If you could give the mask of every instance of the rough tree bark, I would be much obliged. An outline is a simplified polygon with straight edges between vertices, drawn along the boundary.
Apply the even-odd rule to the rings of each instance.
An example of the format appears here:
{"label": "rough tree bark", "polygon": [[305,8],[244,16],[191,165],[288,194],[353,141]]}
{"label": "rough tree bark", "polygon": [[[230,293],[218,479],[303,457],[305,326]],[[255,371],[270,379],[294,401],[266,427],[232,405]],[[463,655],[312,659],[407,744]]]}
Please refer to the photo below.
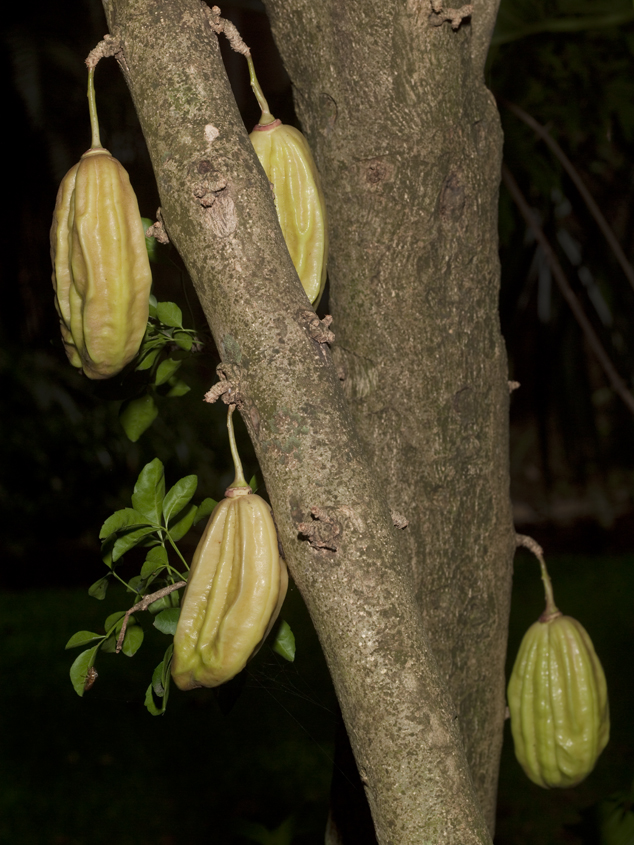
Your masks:
{"label": "rough tree bark", "polygon": [[472,26],[467,19],[455,29],[425,1],[370,3],[365,0],[323,0],[319,5],[303,0],[265,0],[274,35],[294,85],[297,111],[310,140],[323,177],[331,220],[330,305],[337,329],[333,355],[345,374],[344,387],[356,428],[386,490],[390,507],[409,521],[404,534],[417,595],[440,671],[452,694],[479,799],[493,828],[504,707],[504,670],[514,537],[508,491],[508,392],[506,356],[497,321],[499,272],[497,250],[497,206],[502,140],[496,106],[484,84],[483,68],[498,1],[479,0],[474,7]]}
{"label": "rough tree bark", "polygon": [[[306,601],[326,655],[381,845],[491,842],[477,794],[490,822],[503,715],[502,658],[504,654],[511,544],[506,465],[506,373],[497,324],[494,206],[497,188],[500,138],[494,110],[480,81],[486,36],[476,30],[477,62],[472,61],[469,27],[452,30],[424,2],[270,3],[274,26],[293,79],[297,75],[299,109],[323,170],[331,218],[333,295],[339,358],[347,371],[344,392],[323,329],[314,318],[284,245],[267,182],[243,128],[224,73],[216,39],[197,0],[103,0],[111,33],[121,41],[119,60],[133,96],[155,170],[166,229],[191,274],[223,361],[221,367],[249,430],[267,486],[291,572]],[[389,508],[406,513],[411,525],[404,531],[394,526]],[[476,787],[469,769],[460,730],[471,758]],[[493,6],[482,3],[489,28]],[[306,32],[304,43],[288,31]],[[323,83],[306,77],[323,72]],[[428,643],[433,640],[441,671]]]}

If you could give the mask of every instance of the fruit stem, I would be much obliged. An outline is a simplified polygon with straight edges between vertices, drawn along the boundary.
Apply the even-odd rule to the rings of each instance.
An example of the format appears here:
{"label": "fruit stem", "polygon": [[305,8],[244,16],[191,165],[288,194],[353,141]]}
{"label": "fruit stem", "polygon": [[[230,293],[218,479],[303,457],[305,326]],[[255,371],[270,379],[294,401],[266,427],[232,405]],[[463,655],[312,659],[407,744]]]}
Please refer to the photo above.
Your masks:
{"label": "fruit stem", "polygon": [[94,84],[94,67],[89,69],[88,78],[88,95],[90,118],[92,136],[91,149],[97,149],[102,148],[100,137],[98,118],[97,114],[95,93]]}
{"label": "fruit stem", "polygon": [[544,612],[539,619],[545,622],[561,614],[555,603],[551,579],[547,570],[543,555],[537,555],[540,564],[542,581],[544,586],[546,602],[546,607]]}
{"label": "fruit stem", "polygon": [[555,603],[552,583],[545,562],[542,547],[532,538],[525,535],[516,534],[516,545],[525,547],[535,555],[540,563],[541,575],[544,587],[546,602],[546,607],[543,613],[540,617],[540,622],[547,622],[561,614]]}
{"label": "fruit stem", "polygon": [[235,409],[235,405],[231,404],[228,408],[227,425],[231,452],[234,464],[235,472],[235,477],[229,489],[238,488],[250,488],[244,477],[243,470],[236,444],[232,416]]}
{"label": "fruit stem", "polygon": [[259,84],[251,55],[246,55],[249,69],[250,82],[251,86],[262,112],[259,122],[260,126],[269,125],[275,121],[274,116],[270,113],[268,103]]}

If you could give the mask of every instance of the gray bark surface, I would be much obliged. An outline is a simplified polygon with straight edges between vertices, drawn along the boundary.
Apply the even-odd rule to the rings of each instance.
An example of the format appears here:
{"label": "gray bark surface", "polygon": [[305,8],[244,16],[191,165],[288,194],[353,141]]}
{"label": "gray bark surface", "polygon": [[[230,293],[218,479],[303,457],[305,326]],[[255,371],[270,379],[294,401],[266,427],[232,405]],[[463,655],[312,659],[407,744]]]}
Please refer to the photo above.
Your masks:
{"label": "gray bark surface", "polygon": [[498,3],[476,2],[472,19],[455,30],[432,12],[430,3],[327,0],[316,5],[306,0],[265,0],[277,43],[294,86],[297,110],[321,171],[331,220],[330,303],[337,331],[333,354],[345,377],[343,387],[363,446],[372,457],[392,511],[409,520],[403,536],[419,603],[440,670],[452,694],[479,799],[493,831],[504,710],[504,672],[514,536],[508,489],[508,392],[506,355],[498,324],[497,206],[502,140],[496,107],[483,82],[482,69]]}
{"label": "gray bark surface", "polygon": [[[501,138],[493,107],[480,83],[462,88],[472,72],[468,31],[444,24],[429,31],[428,10],[413,4],[299,4],[293,24],[313,45],[306,73],[322,74],[317,86],[297,71],[299,109],[323,171],[331,221],[331,266],[338,355],[347,372],[343,390],[329,347],[315,338],[312,312],[283,243],[269,186],[240,121],[222,66],[217,41],[197,0],[104,0],[110,31],[122,44],[121,61],[152,157],[167,232],[188,267],[220,352],[223,370],[247,425],[265,479],[291,573],[307,603],[329,665],[381,845],[490,842],[459,733],[466,738],[474,772],[486,771],[487,786],[476,780],[480,796],[491,792],[491,750],[470,741],[470,731],[485,732],[496,755],[502,728],[501,657],[504,653],[510,547],[506,466],[506,373],[496,316],[497,268],[492,230]],[[320,44],[337,35],[338,58],[331,69]],[[298,526],[312,522],[324,546],[310,545]],[[402,531],[394,527],[389,510],[405,512],[412,526]],[[275,3],[273,19],[279,38],[282,3]],[[398,52],[405,72],[395,75],[390,63]],[[301,59],[284,56],[293,77]],[[480,689],[493,681],[494,693]]]}

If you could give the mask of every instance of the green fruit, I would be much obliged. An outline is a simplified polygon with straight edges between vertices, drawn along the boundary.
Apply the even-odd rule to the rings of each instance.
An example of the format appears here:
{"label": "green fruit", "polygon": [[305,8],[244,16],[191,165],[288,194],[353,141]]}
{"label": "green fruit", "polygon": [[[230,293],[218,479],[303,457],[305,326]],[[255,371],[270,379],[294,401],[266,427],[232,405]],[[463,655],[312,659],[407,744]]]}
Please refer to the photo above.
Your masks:
{"label": "green fruit", "polygon": [[542,573],[547,590],[547,609],[540,619],[529,628],[522,641],[508,685],[507,695],[516,757],[527,775],[533,782],[545,788],[575,786],[591,772],[608,741],[610,724],[606,683],[603,670],[587,632],[577,620],[562,614],[555,606],[547,573],[544,565]]}

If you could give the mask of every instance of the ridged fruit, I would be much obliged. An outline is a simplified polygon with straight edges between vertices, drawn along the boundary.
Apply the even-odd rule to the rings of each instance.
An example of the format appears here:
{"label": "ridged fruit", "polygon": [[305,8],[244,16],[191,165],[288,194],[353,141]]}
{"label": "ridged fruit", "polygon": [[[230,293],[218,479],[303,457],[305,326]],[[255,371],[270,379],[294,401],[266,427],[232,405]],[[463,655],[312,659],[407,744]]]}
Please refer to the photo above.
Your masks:
{"label": "ridged fruit", "polygon": [[106,379],[118,373],[136,354],[142,341],[148,320],[149,297],[152,280],[143,227],[136,197],[125,169],[99,142],[91,72],[89,76],[89,97],[93,127],[93,145],[67,173],[59,188],[50,235],[53,270],[52,278],[62,337],[69,361],[92,379]]}
{"label": "ridged fruit", "polygon": [[279,222],[288,249],[297,273],[311,303],[317,304],[322,294],[326,279],[327,235],[327,224],[324,200],[319,177],[308,143],[300,131],[277,120],[267,125],[256,125],[249,137],[273,189]]}
{"label": "ridged fruit", "polygon": [[522,641],[508,685],[507,696],[516,757],[527,775],[533,782],[545,788],[575,786],[590,773],[609,738],[610,721],[606,682],[602,667],[589,636],[583,626],[574,618],[564,615],[555,607],[548,578],[547,591],[547,609],[540,619],[529,628]]}
{"label": "ridged fruit", "polygon": [[[288,578],[286,566],[279,554],[277,533],[269,505],[260,497],[253,493],[244,480],[238,458],[235,483],[226,491],[225,497],[215,508],[194,555],[175,636],[171,674],[179,689],[187,690],[197,687],[214,687],[226,682],[240,672],[259,647],[277,618],[287,590]],[[231,426],[230,437],[235,460],[237,455]]]}
{"label": "ridged fruit", "polygon": [[310,302],[316,307],[324,290],[327,270],[328,236],[326,210],[319,174],[307,141],[301,132],[295,128],[284,124],[270,113],[267,102],[258,83],[251,57],[247,55],[251,85],[262,110],[260,121],[250,134],[250,139],[272,187],[279,222],[291,259]]}

